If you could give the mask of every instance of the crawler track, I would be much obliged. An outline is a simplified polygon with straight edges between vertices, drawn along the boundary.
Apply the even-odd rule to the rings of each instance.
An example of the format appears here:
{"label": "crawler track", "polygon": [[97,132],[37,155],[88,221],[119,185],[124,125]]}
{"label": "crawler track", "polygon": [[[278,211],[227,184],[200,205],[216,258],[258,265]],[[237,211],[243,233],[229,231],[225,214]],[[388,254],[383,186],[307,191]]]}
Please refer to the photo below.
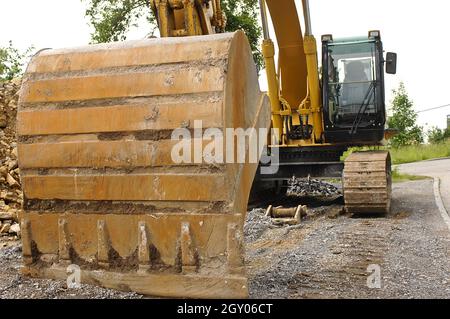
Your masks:
{"label": "crawler track", "polygon": [[392,182],[391,173],[391,161],[389,152],[383,151],[372,151],[370,152],[357,152],[350,155],[346,160],[343,175],[343,190],[346,210],[350,213],[386,214],[390,211]]}

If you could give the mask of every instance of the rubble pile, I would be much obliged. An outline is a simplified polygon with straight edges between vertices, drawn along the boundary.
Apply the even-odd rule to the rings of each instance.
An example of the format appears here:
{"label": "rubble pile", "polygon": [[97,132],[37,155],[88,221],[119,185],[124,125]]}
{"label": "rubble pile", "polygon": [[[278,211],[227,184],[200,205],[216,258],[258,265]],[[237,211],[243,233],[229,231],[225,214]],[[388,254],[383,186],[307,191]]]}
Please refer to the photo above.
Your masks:
{"label": "rubble pile", "polygon": [[16,125],[18,94],[20,86],[20,80],[14,80],[10,82],[0,82],[0,237],[7,236],[20,236],[20,228],[18,222],[18,216],[23,201],[23,197],[19,175],[17,156]]}
{"label": "rubble pile", "polygon": [[288,181],[288,187],[287,194],[288,196],[303,197],[332,197],[341,195],[340,191],[337,187],[330,183],[317,179],[312,179],[309,177],[305,179],[302,179],[294,177]]}
{"label": "rubble pile", "polygon": [[246,220],[244,227],[244,234],[246,242],[250,243],[255,241],[260,238],[263,233],[270,227],[272,223],[271,218],[265,215],[265,209],[255,209],[247,213]]}

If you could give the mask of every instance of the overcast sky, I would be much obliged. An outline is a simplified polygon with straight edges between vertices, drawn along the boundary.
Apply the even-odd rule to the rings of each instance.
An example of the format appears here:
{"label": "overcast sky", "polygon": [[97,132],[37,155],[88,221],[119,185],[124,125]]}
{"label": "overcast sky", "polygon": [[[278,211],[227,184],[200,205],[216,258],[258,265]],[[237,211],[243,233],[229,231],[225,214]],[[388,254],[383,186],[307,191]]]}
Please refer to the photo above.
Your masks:
{"label": "overcast sky", "polygon": [[[448,16],[450,9],[450,0],[430,0],[426,1],[414,0],[340,0],[310,0],[313,32],[319,42],[321,35],[331,33],[337,37],[342,36],[365,35],[368,30],[379,29],[382,33],[385,50],[397,52],[399,60],[397,76],[387,75],[387,103],[391,97],[390,91],[398,85],[399,81],[404,81],[407,89],[418,111],[450,103],[449,87],[450,67],[448,60],[450,56],[450,20]],[[84,15],[85,4],[79,0],[0,0],[1,15],[0,22],[0,46],[6,46],[9,40],[13,41],[15,46],[24,49],[32,44],[37,48],[57,48],[83,45],[89,42],[91,30]],[[446,115],[450,113],[450,107],[419,114],[420,125],[433,125],[446,127]],[[143,38],[149,31],[144,28],[132,32],[129,39]]]}

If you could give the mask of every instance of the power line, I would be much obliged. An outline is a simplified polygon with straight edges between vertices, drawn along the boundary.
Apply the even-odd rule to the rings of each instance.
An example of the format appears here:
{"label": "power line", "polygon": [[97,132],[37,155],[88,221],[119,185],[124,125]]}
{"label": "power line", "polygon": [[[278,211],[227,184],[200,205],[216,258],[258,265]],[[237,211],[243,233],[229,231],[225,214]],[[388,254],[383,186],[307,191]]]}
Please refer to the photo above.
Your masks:
{"label": "power line", "polygon": [[450,104],[448,104],[440,106],[427,109],[418,111],[416,112],[419,113],[427,112],[429,111],[443,108],[448,107],[450,106]]}

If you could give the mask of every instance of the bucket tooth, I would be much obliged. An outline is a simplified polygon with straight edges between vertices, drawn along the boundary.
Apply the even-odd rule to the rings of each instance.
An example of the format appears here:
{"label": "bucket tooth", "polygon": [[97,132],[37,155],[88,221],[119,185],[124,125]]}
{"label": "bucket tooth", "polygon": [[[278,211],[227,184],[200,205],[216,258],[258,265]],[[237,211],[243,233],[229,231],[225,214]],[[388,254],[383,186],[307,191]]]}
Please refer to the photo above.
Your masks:
{"label": "bucket tooth", "polygon": [[106,224],[104,220],[98,220],[97,223],[98,246],[98,250],[97,255],[98,263],[101,267],[105,268],[109,268],[110,261],[109,258],[111,250],[109,235],[108,234]]}
{"label": "bucket tooth", "polygon": [[71,259],[70,252],[71,248],[69,236],[67,226],[67,221],[64,219],[59,219],[58,222],[58,236],[59,240],[58,242],[59,246],[58,253],[59,259],[59,263],[63,265],[68,265],[71,263]]}
{"label": "bucket tooth", "polygon": [[139,244],[138,250],[139,268],[139,272],[140,272],[144,273],[150,269],[151,256],[150,255],[150,248],[149,235],[146,223],[144,221],[140,221],[138,227],[138,246]]}
{"label": "bucket tooth", "polygon": [[190,224],[187,222],[182,222],[181,225],[180,248],[181,252],[181,267],[183,273],[191,273],[197,271],[199,266],[197,250],[196,250],[191,233]]}
{"label": "bucket tooth", "polygon": [[23,261],[25,265],[31,265],[34,261],[33,250],[33,246],[31,230],[31,224],[28,218],[22,218],[21,223],[21,229],[22,247]]}
{"label": "bucket tooth", "polygon": [[227,258],[228,266],[230,273],[237,274],[241,274],[245,273],[244,265],[243,250],[243,242],[242,233],[237,224],[229,223],[227,229]]}

